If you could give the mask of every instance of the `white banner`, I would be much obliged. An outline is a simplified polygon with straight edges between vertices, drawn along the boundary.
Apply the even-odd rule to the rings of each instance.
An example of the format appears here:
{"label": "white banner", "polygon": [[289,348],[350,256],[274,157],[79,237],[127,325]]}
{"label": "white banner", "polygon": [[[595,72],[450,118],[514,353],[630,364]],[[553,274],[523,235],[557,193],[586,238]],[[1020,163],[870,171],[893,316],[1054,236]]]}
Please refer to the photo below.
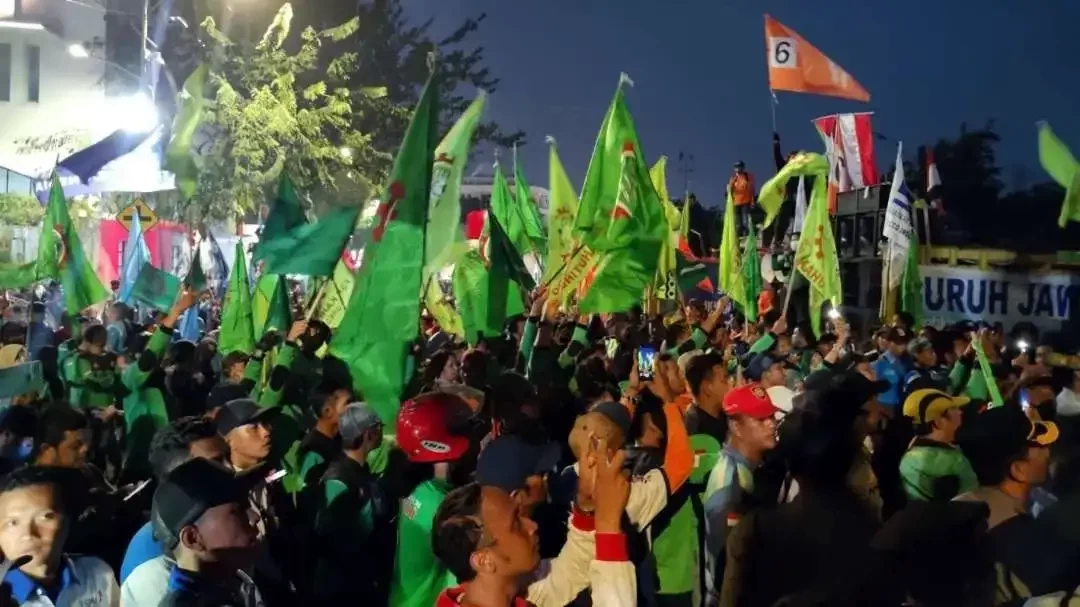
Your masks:
{"label": "white banner", "polygon": [[1003,323],[1007,332],[1018,322],[1030,322],[1043,331],[1059,331],[1070,316],[1070,299],[1076,297],[1080,288],[1080,277],[1062,272],[1028,274],[950,266],[919,266],[923,280],[924,320],[927,324],[940,325],[966,320],[981,320]]}

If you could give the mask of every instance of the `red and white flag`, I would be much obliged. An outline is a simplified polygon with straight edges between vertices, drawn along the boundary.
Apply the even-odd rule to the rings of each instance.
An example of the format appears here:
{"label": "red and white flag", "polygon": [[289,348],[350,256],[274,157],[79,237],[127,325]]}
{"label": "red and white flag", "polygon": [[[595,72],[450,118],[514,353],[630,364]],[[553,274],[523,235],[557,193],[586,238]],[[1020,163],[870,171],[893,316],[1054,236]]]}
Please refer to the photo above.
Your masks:
{"label": "red and white flag", "polygon": [[929,145],[926,149],[927,174],[927,182],[926,187],[927,197],[933,207],[939,212],[944,212],[941,188],[942,182],[934,157],[933,147]]}
{"label": "red and white flag", "polygon": [[879,183],[879,176],[876,168],[871,121],[871,113],[856,113],[825,116],[812,120],[824,142],[831,167],[829,181],[829,206],[831,214],[836,212],[836,195],[841,192],[862,188]]}

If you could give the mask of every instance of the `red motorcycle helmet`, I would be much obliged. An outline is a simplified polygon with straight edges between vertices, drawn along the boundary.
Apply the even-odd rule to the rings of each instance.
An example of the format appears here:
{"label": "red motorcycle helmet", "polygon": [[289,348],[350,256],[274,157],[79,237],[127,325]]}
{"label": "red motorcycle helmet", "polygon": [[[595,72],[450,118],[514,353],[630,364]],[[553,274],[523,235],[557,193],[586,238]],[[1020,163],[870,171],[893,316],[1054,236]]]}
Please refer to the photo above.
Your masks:
{"label": "red motorcycle helmet", "polygon": [[396,431],[396,439],[399,447],[412,463],[435,463],[456,461],[470,449],[469,429],[472,412],[467,403],[456,395],[440,392],[433,392],[420,395],[405,402],[398,413]]}

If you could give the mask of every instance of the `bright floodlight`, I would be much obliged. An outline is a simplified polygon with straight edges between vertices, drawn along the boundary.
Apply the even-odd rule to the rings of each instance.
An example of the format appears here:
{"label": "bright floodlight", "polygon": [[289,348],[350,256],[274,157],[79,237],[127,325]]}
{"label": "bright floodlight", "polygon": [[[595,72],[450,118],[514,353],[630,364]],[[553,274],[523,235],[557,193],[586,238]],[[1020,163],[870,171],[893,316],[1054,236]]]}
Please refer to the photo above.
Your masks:
{"label": "bright floodlight", "polygon": [[339,151],[342,157],[347,160],[351,159],[352,155],[352,150],[348,147],[341,147]]}
{"label": "bright floodlight", "polygon": [[72,43],[68,48],[69,55],[75,58],[83,59],[89,57],[89,53],[82,43]]}
{"label": "bright floodlight", "polygon": [[121,98],[111,104],[113,115],[114,124],[128,132],[135,133],[148,133],[158,126],[159,120],[157,108],[147,95],[139,92],[129,97]]}

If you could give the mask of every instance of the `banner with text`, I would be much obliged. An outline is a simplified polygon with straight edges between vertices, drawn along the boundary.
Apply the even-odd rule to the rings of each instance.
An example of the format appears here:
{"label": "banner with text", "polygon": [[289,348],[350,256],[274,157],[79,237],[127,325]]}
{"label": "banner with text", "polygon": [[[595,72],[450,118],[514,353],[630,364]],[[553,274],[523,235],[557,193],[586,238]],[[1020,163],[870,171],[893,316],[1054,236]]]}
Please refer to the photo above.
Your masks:
{"label": "banner with text", "polygon": [[966,320],[981,320],[1003,323],[1007,331],[1018,322],[1030,322],[1043,331],[1059,331],[1070,316],[1070,301],[1080,295],[1080,277],[1062,272],[1034,274],[1015,273],[993,270],[980,270],[975,268],[923,265],[920,270],[924,283],[924,319],[928,324],[941,325]]}

